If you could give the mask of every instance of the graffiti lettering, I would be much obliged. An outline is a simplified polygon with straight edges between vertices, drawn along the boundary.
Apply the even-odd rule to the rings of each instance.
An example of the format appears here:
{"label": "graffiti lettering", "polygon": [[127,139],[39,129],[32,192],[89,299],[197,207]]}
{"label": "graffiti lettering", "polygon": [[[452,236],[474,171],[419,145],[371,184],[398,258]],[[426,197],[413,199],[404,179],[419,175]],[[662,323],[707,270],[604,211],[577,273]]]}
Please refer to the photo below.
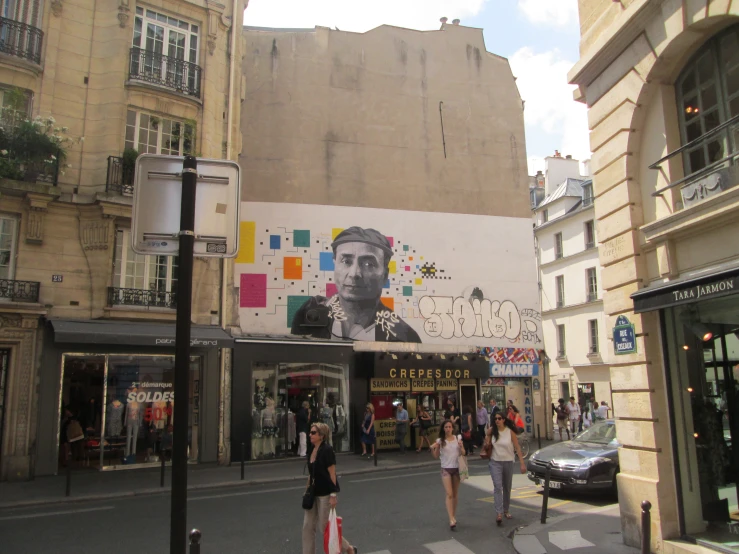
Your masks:
{"label": "graffiti lettering", "polygon": [[397,316],[394,312],[388,310],[385,310],[377,312],[375,323],[381,330],[385,332],[386,340],[390,340],[390,337],[397,338],[397,334],[393,330],[399,320]]}

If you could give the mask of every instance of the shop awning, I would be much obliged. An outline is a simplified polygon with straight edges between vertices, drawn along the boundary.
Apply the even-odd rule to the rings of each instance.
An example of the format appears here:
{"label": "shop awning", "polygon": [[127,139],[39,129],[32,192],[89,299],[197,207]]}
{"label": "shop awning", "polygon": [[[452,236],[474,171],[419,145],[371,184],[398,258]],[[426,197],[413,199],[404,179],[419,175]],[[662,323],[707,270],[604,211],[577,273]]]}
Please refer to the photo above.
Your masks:
{"label": "shop awning", "polygon": [[[74,343],[151,346],[173,347],[175,343],[175,324],[143,322],[126,322],[99,320],[70,320],[54,319],[49,321],[54,331],[54,340],[58,343]],[[231,336],[219,327],[211,326],[191,326],[191,347],[233,348],[233,340]]]}
{"label": "shop awning", "polygon": [[695,303],[701,301],[739,293],[739,268],[731,268],[719,272],[671,281],[657,285],[643,288],[630,296],[634,301],[634,312],[639,313],[661,309],[686,304]]}

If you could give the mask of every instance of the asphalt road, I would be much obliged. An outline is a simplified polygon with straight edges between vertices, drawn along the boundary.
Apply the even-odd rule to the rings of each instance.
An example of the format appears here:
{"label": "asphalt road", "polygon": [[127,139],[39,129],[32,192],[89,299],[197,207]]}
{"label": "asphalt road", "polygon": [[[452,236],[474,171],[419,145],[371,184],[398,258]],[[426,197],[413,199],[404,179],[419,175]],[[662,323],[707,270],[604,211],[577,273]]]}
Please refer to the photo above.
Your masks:
{"label": "asphalt road", "polygon": [[[457,532],[450,532],[438,468],[419,468],[379,474],[358,475],[342,478],[338,512],[343,518],[344,534],[364,554],[451,554],[514,553],[509,534],[517,527],[540,519],[541,492],[522,475],[515,475],[512,508],[514,519],[497,528],[492,500],[492,484],[485,464],[478,461],[471,464],[471,477],[461,487]],[[93,502],[0,511],[0,552],[7,554],[23,553],[98,554],[169,553],[169,496],[158,495]],[[303,486],[290,483],[233,489],[214,489],[190,494],[188,502],[188,528],[199,527],[203,535],[201,553],[206,554],[301,554],[302,510],[300,504]],[[554,496],[549,500],[550,516],[602,506],[615,502],[615,498]]]}

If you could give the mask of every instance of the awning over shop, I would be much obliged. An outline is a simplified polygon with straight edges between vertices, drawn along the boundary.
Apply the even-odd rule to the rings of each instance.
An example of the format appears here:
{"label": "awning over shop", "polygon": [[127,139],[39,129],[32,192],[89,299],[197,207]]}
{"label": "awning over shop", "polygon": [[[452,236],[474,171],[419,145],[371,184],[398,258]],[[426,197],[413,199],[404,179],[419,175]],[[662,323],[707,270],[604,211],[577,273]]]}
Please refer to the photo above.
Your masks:
{"label": "awning over shop", "polygon": [[[68,320],[54,319],[49,321],[54,331],[54,340],[58,343],[76,343],[171,347],[175,345],[175,324],[143,322],[126,322],[99,320]],[[233,348],[233,338],[221,328],[213,326],[193,326],[191,328],[191,347]]]}
{"label": "awning over shop", "polygon": [[640,313],[717,298],[733,294],[739,294],[739,268],[733,268],[707,275],[695,276],[690,278],[680,279],[657,285],[643,288],[630,296],[634,301],[634,313]]}

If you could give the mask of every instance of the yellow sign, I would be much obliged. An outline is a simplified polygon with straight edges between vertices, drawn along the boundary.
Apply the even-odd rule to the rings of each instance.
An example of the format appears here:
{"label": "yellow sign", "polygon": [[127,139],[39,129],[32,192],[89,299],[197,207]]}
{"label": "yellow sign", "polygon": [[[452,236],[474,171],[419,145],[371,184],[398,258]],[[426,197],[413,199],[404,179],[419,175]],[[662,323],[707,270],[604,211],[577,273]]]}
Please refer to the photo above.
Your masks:
{"label": "yellow sign", "polygon": [[396,379],[372,378],[370,384],[370,391],[376,392],[410,391],[410,379]]}
{"label": "yellow sign", "polygon": [[[380,450],[398,448],[400,447],[396,441],[396,419],[390,419],[388,420],[375,420],[376,442],[376,448]],[[406,447],[410,448],[410,432],[409,423],[406,423],[406,433],[404,442]]]}
{"label": "yellow sign", "polygon": [[436,381],[436,391],[456,391],[458,387],[458,381],[455,379],[441,379]]}
{"label": "yellow sign", "polygon": [[390,378],[430,379],[432,378],[439,379],[464,379],[471,378],[471,371],[468,369],[442,369],[438,368],[432,369],[416,369],[394,368],[390,368],[388,372]]}
{"label": "yellow sign", "polygon": [[434,379],[413,379],[411,384],[413,392],[433,392],[435,389],[435,383]]}

